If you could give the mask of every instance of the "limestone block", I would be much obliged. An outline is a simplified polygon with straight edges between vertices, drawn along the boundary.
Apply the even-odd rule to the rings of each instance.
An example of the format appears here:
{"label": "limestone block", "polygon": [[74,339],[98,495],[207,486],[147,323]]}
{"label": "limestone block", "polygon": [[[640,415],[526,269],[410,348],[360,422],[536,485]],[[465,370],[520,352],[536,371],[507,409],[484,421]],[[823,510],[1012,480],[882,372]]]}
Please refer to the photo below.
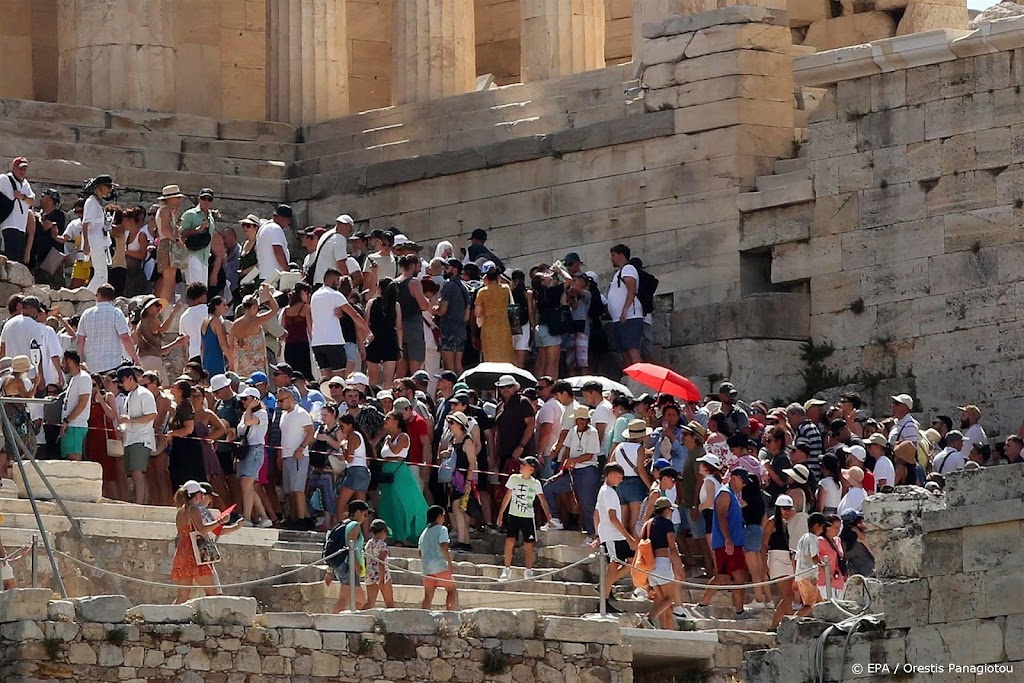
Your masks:
{"label": "limestone block", "polygon": [[892,16],[884,12],[875,11],[819,20],[810,24],[804,43],[822,51],[867,43],[896,35],[897,26]]}
{"label": "limestone block", "polygon": [[6,265],[6,281],[22,287],[29,287],[34,284],[34,278],[30,270],[24,264],[9,261]]}
{"label": "limestone block", "polygon": [[311,629],[314,628],[314,616],[307,613],[297,612],[268,612],[256,618],[262,626],[266,628]]}
{"label": "limestone block", "polygon": [[127,612],[128,620],[138,620],[148,623],[190,623],[195,619],[196,615],[195,607],[187,604],[173,605],[141,604],[130,608]]}
{"label": "limestone block", "polygon": [[244,626],[251,626],[255,618],[257,609],[257,602],[255,598],[245,597],[211,596],[189,600],[185,604],[195,608],[198,624],[232,624]]}
{"label": "limestone block", "polygon": [[45,621],[48,617],[48,602],[53,593],[48,589],[19,588],[7,591],[0,591],[0,623],[8,623],[26,620],[35,621]]}
{"label": "limestone block", "polygon": [[77,615],[80,620],[88,622],[113,623],[120,623],[124,621],[127,611],[131,605],[129,601],[125,596],[117,595],[106,595],[81,598],[75,600]]}
{"label": "limestone block", "polygon": [[830,18],[832,17],[829,0],[790,0],[787,4],[790,20],[790,25],[794,27],[808,26],[815,22]]}
{"label": "limestone block", "polygon": [[784,27],[761,24],[730,24],[707,27],[696,32],[685,51],[686,58],[690,59],[714,53],[745,49],[756,49],[761,51],[776,52],[788,54],[791,41],[788,30]]}
{"label": "limestone block", "polygon": [[[99,463],[83,461],[76,462],[66,461],[36,461],[59,496],[66,501],[97,502],[102,498],[102,469]],[[26,467],[27,483],[35,497],[45,500],[50,500],[51,496],[34,467]],[[18,489],[19,498],[28,498],[28,491],[19,469],[14,469],[14,479]]]}
{"label": "limestone block", "polygon": [[810,238],[810,228],[814,219],[814,204],[809,202],[805,203],[768,209],[752,213],[743,214],[741,218],[741,230],[739,248],[745,250],[765,247],[787,242],[806,240]]}
{"label": "limestone block", "polygon": [[961,472],[956,473],[947,478],[946,495],[948,507],[975,505],[1017,500],[1020,496],[1010,493],[1015,490],[1020,491],[1024,481],[1024,473],[1014,471],[1014,468],[991,468]]}
{"label": "limestone block", "polygon": [[605,63],[605,33],[606,29],[604,0],[531,0],[522,4],[522,28],[521,32],[522,76],[524,83],[549,79],[603,67]]}
{"label": "limestone block", "polygon": [[986,601],[986,586],[987,576],[983,571],[945,576],[934,576],[927,579],[930,598],[928,606],[928,623],[941,623],[989,616]]}
{"label": "limestone block", "polygon": [[548,640],[619,645],[622,641],[620,629],[617,621],[612,619],[597,616],[580,618],[545,616],[542,621],[544,626],[544,638]]}
{"label": "limestone block", "polygon": [[791,129],[793,124],[793,107],[791,103],[737,99],[731,99],[681,108],[675,111],[676,133],[695,133],[740,124],[765,125]]}
{"label": "limestone block", "polygon": [[481,638],[498,637],[505,637],[534,638],[538,614],[533,610],[504,610],[485,608],[476,608],[462,611],[463,622],[474,624]]}
{"label": "limestone block", "polygon": [[982,571],[992,569],[1003,569],[1018,570],[1024,560],[1024,544],[1022,544],[1021,523],[1017,521],[1008,521],[1001,523],[966,527],[962,530],[963,548],[963,563],[964,571]]}
{"label": "limestone block", "polygon": [[885,612],[886,616],[886,625],[890,628],[904,628],[929,623],[929,598],[935,594],[929,587],[929,581],[925,579],[897,580],[882,581],[871,578],[863,580],[852,581],[847,584],[845,599],[863,606],[869,604],[866,593],[870,595],[871,613]]}
{"label": "limestone block", "polygon": [[838,235],[811,239],[805,242],[794,242],[776,245],[773,249],[772,272],[772,283],[779,283],[808,278],[812,275],[819,275],[831,273],[838,273],[841,269],[841,239]]}
{"label": "limestone block", "polygon": [[[994,98],[992,93],[980,92],[968,97],[957,97],[946,100],[929,101],[925,105],[925,139],[946,138],[957,134],[993,128],[995,124]],[[908,91],[911,83],[908,79]]]}
{"label": "limestone block", "polygon": [[375,617],[364,614],[317,614],[313,616],[315,629],[319,631],[330,632],[367,633],[373,632],[375,623]]}
{"label": "limestone block", "polygon": [[940,29],[966,29],[969,21],[966,4],[956,5],[937,4],[914,1],[910,2],[899,24],[896,35],[904,35]]}
{"label": "limestone block", "polygon": [[71,621],[76,617],[75,603],[69,600],[52,600],[48,603],[47,614],[47,620],[54,622],[64,622]]}

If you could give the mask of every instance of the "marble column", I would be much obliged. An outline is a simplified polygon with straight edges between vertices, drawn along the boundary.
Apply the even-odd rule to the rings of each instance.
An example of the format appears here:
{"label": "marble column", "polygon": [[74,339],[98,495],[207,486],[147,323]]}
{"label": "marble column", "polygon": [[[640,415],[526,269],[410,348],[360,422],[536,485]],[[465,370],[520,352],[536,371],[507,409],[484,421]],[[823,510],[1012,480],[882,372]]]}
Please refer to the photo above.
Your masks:
{"label": "marble column", "polygon": [[59,0],[57,29],[60,37],[58,98],[60,102],[109,109],[172,112],[176,109],[174,0]]}
{"label": "marble column", "polygon": [[521,49],[522,79],[524,83],[556,78],[605,66],[605,0],[521,0]]}
{"label": "marble column", "polygon": [[267,0],[267,90],[269,119],[299,125],[307,125],[340,117],[349,113],[349,64],[347,48],[346,0]]}
{"label": "marble column", "polygon": [[393,27],[392,41],[393,63],[392,93],[394,104],[426,101],[475,90],[476,75],[474,0],[400,0],[394,3],[392,11]]}

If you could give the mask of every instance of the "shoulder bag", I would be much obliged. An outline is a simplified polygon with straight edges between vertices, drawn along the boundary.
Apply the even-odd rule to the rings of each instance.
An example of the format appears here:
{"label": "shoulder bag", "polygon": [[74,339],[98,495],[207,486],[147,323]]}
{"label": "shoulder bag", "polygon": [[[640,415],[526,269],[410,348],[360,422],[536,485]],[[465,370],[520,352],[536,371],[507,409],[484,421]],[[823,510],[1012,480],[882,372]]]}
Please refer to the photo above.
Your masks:
{"label": "shoulder bag", "polygon": [[196,566],[201,566],[212,565],[221,560],[219,549],[214,541],[210,540],[207,535],[196,530],[194,522],[192,522],[192,531],[188,533]]}
{"label": "shoulder bag", "polygon": [[520,305],[515,302],[511,289],[509,289],[509,303],[507,311],[508,318],[510,325],[512,334],[517,335],[521,334],[523,329],[522,320],[522,310]]}
{"label": "shoulder bag", "polygon": [[641,531],[641,538],[637,546],[631,570],[631,577],[635,587],[645,589],[649,588],[649,574],[654,571],[655,563],[653,548],[649,536],[651,526],[653,519],[646,521]]}

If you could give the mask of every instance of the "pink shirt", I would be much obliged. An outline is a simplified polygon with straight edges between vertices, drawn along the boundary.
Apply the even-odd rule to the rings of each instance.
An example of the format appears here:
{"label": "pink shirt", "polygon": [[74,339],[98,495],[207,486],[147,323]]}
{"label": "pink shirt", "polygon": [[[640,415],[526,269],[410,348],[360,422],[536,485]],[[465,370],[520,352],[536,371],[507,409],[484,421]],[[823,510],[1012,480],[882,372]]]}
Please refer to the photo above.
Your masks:
{"label": "pink shirt", "polygon": [[[832,587],[834,591],[842,591],[845,585],[845,579],[839,570],[839,559],[842,555],[843,551],[841,542],[838,537],[832,540],[836,548],[834,551],[827,538],[823,536],[819,538],[819,557],[823,563],[828,558],[829,566],[833,576],[832,581]],[[819,568],[817,586],[826,586],[825,567]]]}

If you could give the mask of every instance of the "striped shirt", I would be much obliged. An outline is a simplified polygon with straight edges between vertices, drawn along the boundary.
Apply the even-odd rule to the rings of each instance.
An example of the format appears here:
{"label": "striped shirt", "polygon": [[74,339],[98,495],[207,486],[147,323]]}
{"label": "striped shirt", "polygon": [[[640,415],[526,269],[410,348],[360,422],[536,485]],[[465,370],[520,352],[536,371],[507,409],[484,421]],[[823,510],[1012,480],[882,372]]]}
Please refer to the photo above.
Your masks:
{"label": "striped shirt", "polygon": [[816,478],[820,477],[820,460],[823,450],[823,441],[821,432],[816,424],[811,419],[806,419],[797,426],[797,438],[806,440],[810,451],[809,456],[805,464]]}

